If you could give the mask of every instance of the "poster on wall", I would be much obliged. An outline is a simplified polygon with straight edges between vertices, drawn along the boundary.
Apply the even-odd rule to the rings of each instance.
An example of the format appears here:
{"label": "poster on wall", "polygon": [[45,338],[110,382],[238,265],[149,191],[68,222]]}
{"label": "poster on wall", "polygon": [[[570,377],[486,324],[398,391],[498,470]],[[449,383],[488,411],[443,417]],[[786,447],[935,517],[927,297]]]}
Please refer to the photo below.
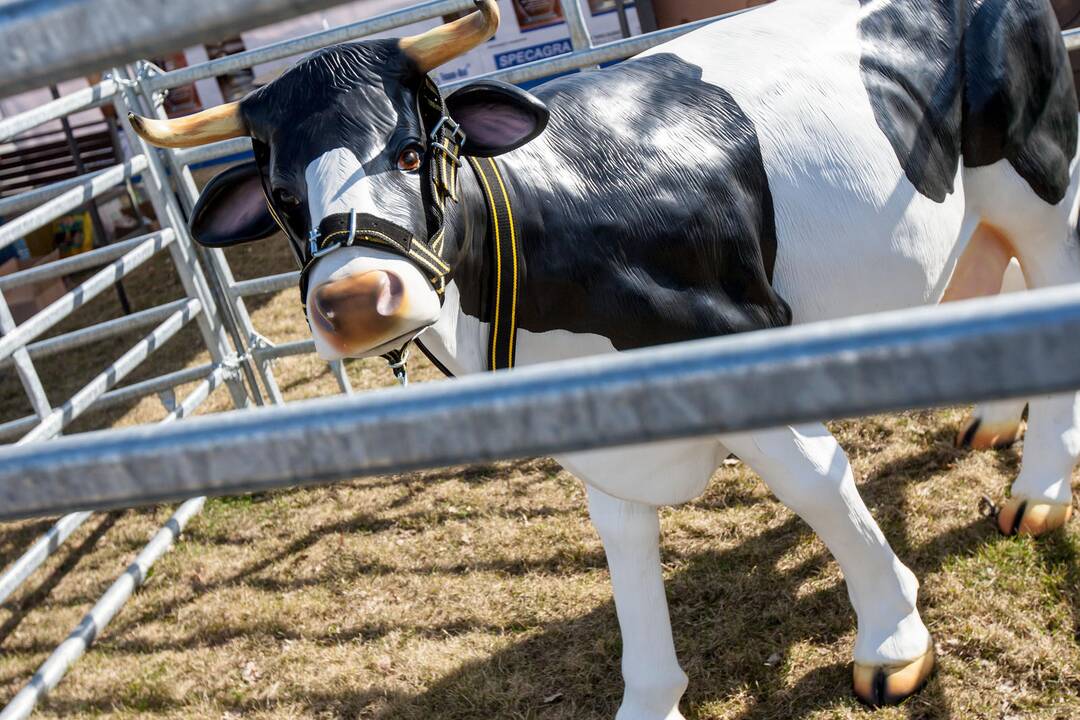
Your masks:
{"label": "poster on wall", "polygon": [[[435,74],[438,81],[444,83],[570,53],[572,48],[562,3],[573,0],[499,0],[502,21],[495,37],[481,46],[439,68]],[[340,6],[248,32],[242,36],[247,49],[253,49],[294,37],[361,21],[376,15],[402,9],[416,3],[411,0],[365,0]],[[620,39],[622,35],[615,0],[579,0],[594,44],[600,44]],[[418,33],[465,14],[466,12],[434,19],[371,36],[372,38],[395,37]],[[294,57],[260,65],[255,68],[256,85],[267,82],[299,58]],[[640,34],[641,28],[633,3],[628,0],[625,4],[630,35]]]}
{"label": "poster on wall", "polygon": [[[558,56],[572,51],[569,29],[566,24],[561,0],[499,0],[502,21],[495,37],[477,49],[436,70],[437,79],[443,83]],[[581,3],[587,26],[595,46],[623,38],[614,0],[588,0]],[[640,34],[641,30],[635,8],[631,2],[626,2],[627,20],[631,36]]]}

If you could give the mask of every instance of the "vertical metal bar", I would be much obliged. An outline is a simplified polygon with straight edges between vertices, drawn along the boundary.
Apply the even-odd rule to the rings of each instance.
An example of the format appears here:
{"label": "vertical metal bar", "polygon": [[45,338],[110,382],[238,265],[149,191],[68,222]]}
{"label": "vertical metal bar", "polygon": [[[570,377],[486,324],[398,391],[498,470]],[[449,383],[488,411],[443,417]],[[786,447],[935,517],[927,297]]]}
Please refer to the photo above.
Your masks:
{"label": "vertical metal bar", "polygon": [[[215,364],[222,364],[234,354],[228,344],[217,308],[201,268],[193,254],[193,244],[183,215],[168,182],[168,177],[156,149],[133,132],[127,119],[128,108],[138,109],[139,105],[127,72],[118,67],[112,71],[121,88],[114,102],[126,136],[132,148],[139,148],[147,159],[147,168],[143,182],[162,226],[168,226],[175,230],[176,241],[170,244],[169,249],[186,294],[201,301],[202,311],[197,319],[205,343]],[[241,408],[250,406],[248,391],[238,377],[226,382],[235,406]]]}
{"label": "vertical metal bar", "polygon": [[331,371],[335,378],[342,393],[348,395],[353,394],[353,389],[344,364],[343,360],[336,360],[329,363]]}
{"label": "vertical metal bar", "polygon": [[626,11],[625,0],[614,0],[620,29],[620,34],[623,39],[629,38],[631,35],[627,13]]}
{"label": "vertical metal bar", "polygon": [[[562,7],[570,35],[571,43],[574,52],[587,51],[593,47],[592,39],[585,21],[583,12],[581,7],[580,0],[562,0]],[[592,67],[581,69],[596,69]]]}
{"label": "vertical metal bar", "polygon": [[[39,419],[44,419],[52,410],[43,386],[25,346],[21,346],[11,354],[21,383],[35,413]],[[0,335],[7,335],[14,331],[16,326],[5,297],[0,290]]]}
{"label": "vertical metal bar", "polygon": [[653,4],[653,0],[635,0],[635,6],[642,33],[648,33],[653,32],[659,29]]}
{"label": "vertical metal bar", "polygon": [[[68,116],[63,116],[60,120],[67,145],[71,154],[77,173],[82,176],[86,171]],[[96,199],[90,199],[86,206],[91,218],[94,234],[100,243],[105,244],[106,240],[106,233],[104,224],[101,218]],[[131,306],[122,281],[118,279],[115,284],[118,300],[125,315],[132,314]],[[57,85],[50,85],[49,90],[54,100],[59,99],[60,95]],[[115,158],[119,159],[121,154],[117,153]]]}
{"label": "vertical metal bar", "polygon": [[[263,405],[263,397],[253,373],[252,365],[273,403],[281,405],[284,401],[269,362],[256,359],[251,349],[264,341],[255,329],[244,300],[231,291],[235,281],[223,251],[219,249],[207,249],[193,246],[207,270],[208,281],[215,290],[223,321],[241,358],[242,365],[257,404]],[[162,151],[176,180],[177,192],[186,210],[190,213],[198,199],[199,192],[188,166],[178,162],[175,151],[167,149]],[[163,98],[147,88],[145,82],[155,68],[149,63],[140,63],[139,95],[149,115],[163,119],[167,117],[164,107]]]}

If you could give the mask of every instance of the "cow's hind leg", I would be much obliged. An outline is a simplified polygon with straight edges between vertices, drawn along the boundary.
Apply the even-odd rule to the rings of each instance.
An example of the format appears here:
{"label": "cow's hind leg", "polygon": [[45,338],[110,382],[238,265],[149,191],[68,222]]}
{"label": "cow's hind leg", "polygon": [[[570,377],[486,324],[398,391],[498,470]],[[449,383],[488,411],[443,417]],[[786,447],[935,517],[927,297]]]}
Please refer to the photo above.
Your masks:
{"label": "cow's hind leg", "polygon": [[[991,166],[965,170],[965,183],[982,216],[998,228],[1018,257],[1028,287],[1034,289],[1080,282],[1080,252],[1076,232],[1079,165],[1074,161],[1071,181],[1064,200],[1053,206],[1043,202],[1006,161]],[[1076,392],[1030,398],[1028,419],[1021,470],[1012,487],[1011,496],[998,513],[998,529],[1007,534],[1043,534],[1062,526],[1072,513],[1071,473],[1080,455],[1080,409]]]}
{"label": "cow's hind leg", "polygon": [[[1020,473],[1012,485],[1010,496],[998,513],[998,528],[1005,534],[1026,534],[1038,536],[1053,531],[1067,522],[1072,513],[1071,474],[1080,454],[1080,397],[1076,392],[1035,397],[1029,400],[1029,415]],[[1067,243],[1058,240],[1057,247],[1023,251],[1021,263],[1031,286],[1036,288],[1080,281],[1080,259],[1074,239]]]}
{"label": "cow's hind leg", "polygon": [[[1019,263],[1012,255],[1012,250],[990,226],[980,225],[976,230],[960,260],[942,301],[946,302],[1026,290],[1025,282]],[[995,449],[1011,446],[1022,435],[1022,416],[1027,403],[1026,398],[979,403],[955,435],[955,446],[977,449]]]}
{"label": "cow's hind leg", "polygon": [[850,599],[858,616],[858,630],[854,653],[854,691],[862,701],[875,706],[900,702],[922,686],[934,665],[933,644],[916,608],[918,581],[896,557],[859,495],[846,455],[824,425],[792,427],[722,437],[721,442],[758,472],[778,498],[805,520],[824,542],[843,570]]}

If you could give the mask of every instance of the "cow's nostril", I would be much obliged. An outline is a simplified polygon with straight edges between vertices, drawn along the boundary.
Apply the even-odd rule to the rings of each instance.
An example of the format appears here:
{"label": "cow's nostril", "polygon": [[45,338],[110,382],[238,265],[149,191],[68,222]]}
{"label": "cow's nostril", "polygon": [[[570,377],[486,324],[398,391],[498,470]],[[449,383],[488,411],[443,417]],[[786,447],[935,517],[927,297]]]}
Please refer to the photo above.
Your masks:
{"label": "cow's nostril", "polygon": [[374,270],[323,283],[315,288],[313,298],[314,322],[321,330],[338,338],[345,349],[355,350],[380,337],[393,328],[404,303],[404,286],[401,278],[394,273],[380,270]]}

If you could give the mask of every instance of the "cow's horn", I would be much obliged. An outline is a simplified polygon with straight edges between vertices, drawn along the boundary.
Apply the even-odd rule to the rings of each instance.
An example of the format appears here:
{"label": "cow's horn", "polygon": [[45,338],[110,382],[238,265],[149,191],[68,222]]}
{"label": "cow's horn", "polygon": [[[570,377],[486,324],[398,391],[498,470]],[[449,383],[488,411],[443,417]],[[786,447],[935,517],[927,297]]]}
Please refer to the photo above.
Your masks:
{"label": "cow's horn", "polygon": [[405,54],[412,59],[421,71],[425,73],[467,52],[493,36],[497,30],[500,17],[496,0],[474,0],[479,10],[450,23],[444,24],[419,35],[402,38],[399,46]]}
{"label": "cow's horn", "polygon": [[212,142],[245,136],[248,132],[242,117],[238,101],[215,107],[183,117],[167,120],[149,119],[132,114],[128,116],[133,129],[144,139],[157,146],[175,148],[184,148],[204,145]]}

